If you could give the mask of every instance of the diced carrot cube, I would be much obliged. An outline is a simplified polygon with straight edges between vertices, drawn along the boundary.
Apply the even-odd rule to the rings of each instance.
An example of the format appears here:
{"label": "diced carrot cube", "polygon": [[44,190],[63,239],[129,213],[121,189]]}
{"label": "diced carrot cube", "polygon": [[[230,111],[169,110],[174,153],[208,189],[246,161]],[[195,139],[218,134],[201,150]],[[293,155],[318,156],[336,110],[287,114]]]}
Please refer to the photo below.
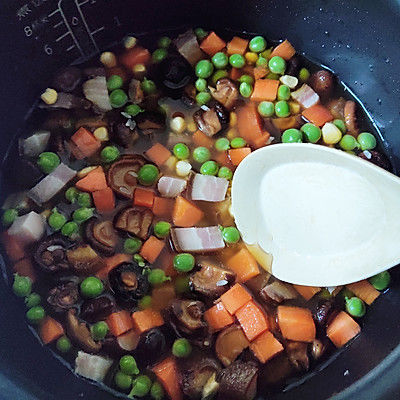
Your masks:
{"label": "diced carrot cube", "polygon": [[105,174],[102,167],[98,167],[91,171],[83,178],[76,182],[76,188],[83,191],[90,192],[99,191],[108,188],[106,179]]}
{"label": "diced carrot cube", "polygon": [[165,242],[158,239],[154,236],[150,236],[143,245],[140,251],[140,255],[151,264],[154,263],[163,249],[165,245]]}
{"label": "diced carrot cube", "polygon": [[367,280],[363,280],[361,281],[346,285],[346,287],[358,297],[366,303],[366,304],[371,305],[380,294],[380,292],[373,287]]}
{"label": "diced carrot cube", "polygon": [[231,314],[235,314],[238,310],[252,299],[252,297],[248,291],[240,284],[237,283],[220,297],[220,299],[224,306],[227,311]]}
{"label": "diced carrot cube", "polygon": [[153,328],[161,326],[164,324],[164,320],[159,312],[152,309],[146,309],[141,311],[137,311],[132,314],[132,318],[135,330],[140,334]]}
{"label": "diced carrot cube", "polygon": [[235,315],[239,322],[247,338],[250,342],[269,328],[268,322],[266,317],[263,311],[253,301],[249,301],[249,302],[236,311]]}
{"label": "diced carrot cube", "polygon": [[20,260],[14,264],[13,268],[14,272],[21,276],[25,276],[30,278],[33,283],[36,281],[36,273],[33,267],[32,263],[29,258],[25,258],[21,260]]}
{"label": "diced carrot cube", "polygon": [[144,48],[139,46],[135,46],[135,47],[125,51],[120,58],[121,63],[127,68],[130,70],[136,65],[139,64],[143,64],[145,65],[149,63],[151,59],[151,56],[148,50]]}
{"label": "diced carrot cube", "polygon": [[129,331],[129,330],[133,329],[134,325],[131,316],[129,312],[125,310],[120,310],[122,311],[115,312],[111,314],[107,317],[106,321],[111,333],[112,334],[117,337]]}
{"label": "diced carrot cube", "polygon": [[357,335],[360,333],[361,329],[358,323],[349,315],[345,312],[341,311],[329,325],[326,332],[329,338],[335,346],[339,348],[343,346]]}
{"label": "diced carrot cube", "polygon": [[306,286],[300,285],[296,285],[294,284],[293,286],[298,293],[307,301],[311,299],[314,295],[318,293],[321,289],[320,287]]}
{"label": "diced carrot cube", "polygon": [[276,98],[279,85],[279,80],[265,79],[259,79],[255,81],[254,88],[253,92],[251,96],[251,100],[258,102],[265,101],[274,101]]}
{"label": "diced carrot cube", "polygon": [[329,110],[324,106],[320,104],[316,104],[316,105],[310,107],[303,110],[302,114],[307,120],[320,127],[322,127],[325,123],[333,120],[333,117]]}
{"label": "diced carrot cube", "polygon": [[236,273],[237,282],[245,282],[256,276],[260,274],[260,271],[257,262],[251,253],[247,249],[243,248],[227,260],[226,263],[227,267]]}
{"label": "diced carrot cube", "polygon": [[240,136],[246,140],[249,144],[253,144],[263,133],[261,121],[261,118],[254,103],[249,103],[244,106],[239,108],[237,112],[237,126]]}
{"label": "diced carrot cube", "polygon": [[230,79],[235,81],[239,79],[243,74],[243,70],[241,69],[236,68],[232,68],[229,75]]}
{"label": "diced carrot cube", "polygon": [[102,214],[103,213],[107,213],[113,211],[115,208],[115,199],[114,194],[111,188],[107,186],[107,188],[101,190],[95,191],[92,193],[94,204],[98,212]]}
{"label": "diced carrot cube", "polygon": [[159,166],[161,166],[168,160],[171,155],[171,152],[165,147],[160,143],[155,143],[150,149],[145,152],[145,155],[153,162]]}
{"label": "diced carrot cube", "polygon": [[175,206],[174,204],[173,214],[172,218],[175,225],[181,227],[192,227],[198,223],[202,219],[204,215],[203,211],[193,204],[179,195],[175,200]]}
{"label": "diced carrot cube", "polygon": [[205,147],[209,149],[211,149],[212,148],[214,144],[214,140],[209,137],[199,130],[198,129],[195,133],[194,131],[192,138],[195,145],[200,147]]}
{"label": "diced carrot cube", "polygon": [[2,243],[4,247],[5,251],[7,255],[11,261],[17,261],[25,257],[25,252],[24,248],[23,243],[13,236],[8,234],[7,232],[3,232],[2,237]]}
{"label": "diced carrot cube", "polygon": [[258,359],[261,363],[265,363],[276,355],[284,350],[282,345],[274,336],[271,332],[266,331],[259,336],[250,344],[250,348],[254,354]]}
{"label": "diced carrot cube", "polygon": [[200,46],[201,49],[210,56],[212,56],[216,53],[222,50],[226,45],[226,44],[215,32],[211,32],[202,42]]}
{"label": "diced carrot cube", "polygon": [[214,332],[218,331],[234,323],[234,319],[228,312],[224,306],[222,302],[218,302],[218,303],[209,309],[204,313],[204,318],[208,324]]}
{"label": "diced carrot cube", "polygon": [[57,321],[51,317],[48,316],[44,318],[40,325],[39,332],[39,334],[41,339],[44,344],[48,344],[56,340],[64,334],[64,330],[62,325]]}
{"label": "diced carrot cube", "polygon": [[154,199],[155,196],[153,191],[144,189],[137,187],[134,192],[134,202],[133,200],[134,205],[139,206],[143,206],[148,208],[152,208],[153,207]]}
{"label": "diced carrot cube", "polygon": [[316,329],[314,321],[310,310],[305,308],[288,306],[278,306],[277,316],[280,329],[283,337],[289,340],[307,342],[311,342],[315,339]]}
{"label": "diced carrot cube", "polygon": [[93,134],[86,129],[81,127],[71,136],[71,141],[77,148],[81,157],[76,158],[83,158],[92,156],[101,146],[101,142],[95,138]]}
{"label": "diced carrot cube", "polygon": [[251,149],[249,147],[246,147],[242,148],[232,149],[228,150],[228,155],[231,162],[234,166],[238,166],[243,160],[243,159],[251,153]]}
{"label": "diced carrot cube", "polygon": [[229,55],[234,54],[239,54],[244,55],[247,49],[248,43],[249,41],[245,39],[235,36],[234,36],[231,41],[227,44],[227,52]]}
{"label": "diced carrot cube", "polygon": [[154,215],[162,218],[171,219],[174,206],[175,202],[174,199],[166,198],[155,196],[154,198],[152,210]]}
{"label": "diced carrot cube", "polygon": [[290,42],[287,39],[281,43],[273,49],[270,56],[271,58],[275,56],[279,56],[286,60],[287,61],[291,59],[295,54],[296,52]]}

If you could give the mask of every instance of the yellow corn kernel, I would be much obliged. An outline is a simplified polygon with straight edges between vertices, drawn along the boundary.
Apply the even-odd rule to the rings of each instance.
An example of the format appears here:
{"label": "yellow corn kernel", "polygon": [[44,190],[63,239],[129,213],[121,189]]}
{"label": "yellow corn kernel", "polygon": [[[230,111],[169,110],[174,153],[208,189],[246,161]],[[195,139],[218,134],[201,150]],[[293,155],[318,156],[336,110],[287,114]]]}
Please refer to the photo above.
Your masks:
{"label": "yellow corn kernel", "polygon": [[226,134],[226,137],[230,140],[231,140],[236,137],[237,137],[237,133],[236,129],[232,128],[231,129],[230,128]]}
{"label": "yellow corn kernel", "polygon": [[337,143],[341,140],[342,136],[342,133],[338,127],[332,123],[328,122],[322,127],[322,137],[325,144],[332,145]]}
{"label": "yellow corn kernel", "polygon": [[56,90],[51,88],[47,88],[42,94],[41,97],[42,101],[49,105],[55,104],[57,100],[58,96],[58,94]]}
{"label": "yellow corn kernel", "polygon": [[51,209],[46,209],[44,210],[39,214],[46,219],[50,216],[52,212]]}
{"label": "yellow corn kernel", "polygon": [[136,38],[131,36],[126,36],[128,37],[125,37],[123,42],[126,49],[130,49],[136,46],[137,42],[137,40]]}
{"label": "yellow corn kernel", "polygon": [[175,167],[176,171],[176,174],[181,177],[185,177],[188,176],[192,168],[192,165],[186,160],[181,160],[177,162]]}
{"label": "yellow corn kernel", "polygon": [[253,65],[257,62],[258,58],[258,57],[257,53],[250,52],[246,52],[245,54],[245,58],[248,64]]}
{"label": "yellow corn kernel", "polygon": [[92,171],[97,168],[99,167],[97,166],[89,166],[82,169],[83,170],[78,171],[77,176],[79,178],[83,178],[89,174]]}
{"label": "yellow corn kernel", "polygon": [[108,141],[109,139],[108,129],[105,127],[100,127],[94,130],[93,134],[99,141],[105,142],[103,141]]}
{"label": "yellow corn kernel", "polygon": [[272,47],[270,48],[265,50],[261,53],[260,54],[263,58],[268,59],[270,56],[272,52],[273,48]]}
{"label": "yellow corn kernel", "polygon": [[104,66],[108,68],[112,68],[116,66],[117,64],[117,62],[115,54],[111,52],[103,52],[100,56],[100,61]]}
{"label": "yellow corn kernel", "polygon": [[175,169],[175,166],[178,160],[175,156],[170,156],[166,162],[165,162],[164,166],[170,170],[172,170],[171,171]]}
{"label": "yellow corn kernel", "polygon": [[237,122],[237,114],[234,112],[230,112],[230,127],[232,127],[236,126]]}
{"label": "yellow corn kernel", "polygon": [[197,127],[194,121],[192,120],[188,122],[187,123],[187,130],[190,132],[194,133],[197,129]]}
{"label": "yellow corn kernel", "polygon": [[146,72],[146,68],[144,64],[137,64],[132,68],[132,72],[135,78],[139,80],[141,80],[145,77],[147,70]]}
{"label": "yellow corn kernel", "polygon": [[178,117],[173,118],[170,122],[170,127],[172,131],[179,134],[183,133],[186,127],[186,123],[183,117],[178,116]]}
{"label": "yellow corn kernel", "polygon": [[300,107],[299,103],[292,101],[290,101],[289,104],[290,110],[292,115],[293,114],[298,114],[300,111]]}

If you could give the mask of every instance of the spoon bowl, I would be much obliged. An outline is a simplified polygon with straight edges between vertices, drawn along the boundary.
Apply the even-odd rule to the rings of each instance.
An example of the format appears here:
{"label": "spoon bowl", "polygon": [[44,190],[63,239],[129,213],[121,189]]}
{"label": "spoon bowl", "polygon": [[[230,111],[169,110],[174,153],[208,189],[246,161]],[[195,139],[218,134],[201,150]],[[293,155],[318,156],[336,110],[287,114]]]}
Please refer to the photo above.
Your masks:
{"label": "spoon bowl", "polygon": [[400,178],[358,157],[335,149],[313,144],[292,143],[268,146],[255,151],[245,158],[236,170],[232,185],[232,209],[236,224],[246,245],[263,267],[277,278],[287,282],[302,285],[331,287],[350,283],[370,277],[400,263]]}

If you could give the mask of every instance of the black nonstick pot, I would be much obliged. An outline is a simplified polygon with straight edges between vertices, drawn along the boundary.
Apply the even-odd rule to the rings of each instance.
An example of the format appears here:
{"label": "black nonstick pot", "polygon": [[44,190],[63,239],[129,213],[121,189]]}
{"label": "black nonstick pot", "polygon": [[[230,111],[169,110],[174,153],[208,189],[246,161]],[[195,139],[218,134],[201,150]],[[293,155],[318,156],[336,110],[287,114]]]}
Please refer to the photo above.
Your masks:
{"label": "black nonstick pot", "polygon": [[[396,171],[400,171],[400,23],[400,2],[396,0],[326,0],[322,1],[304,0],[257,1],[253,0],[151,1],[127,0],[3,0],[0,5],[0,69],[1,73],[0,108],[0,159],[4,158],[7,148],[24,123],[24,117],[57,68],[67,64],[84,60],[130,33],[137,35],[147,32],[162,31],[188,26],[237,31],[258,32],[272,39],[289,38],[296,48],[332,69],[348,86],[363,103],[382,135],[383,143]],[[299,399],[387,399],[400,397],[400,274],[394,270],[392,288],[377,300],[367,314],[361,336],[347,349],[338,352],[330,359],[300,381],[296,381],[283,392],[267,398],[284,400]],[[12,295],[5,279],[0,279],[0,399],[43,400],[112,399],[114,395],[77,377],[53,356],[49,349],[41,346],[26,324],[24,306]],[[7,190],[2,184],[0,196]]]}

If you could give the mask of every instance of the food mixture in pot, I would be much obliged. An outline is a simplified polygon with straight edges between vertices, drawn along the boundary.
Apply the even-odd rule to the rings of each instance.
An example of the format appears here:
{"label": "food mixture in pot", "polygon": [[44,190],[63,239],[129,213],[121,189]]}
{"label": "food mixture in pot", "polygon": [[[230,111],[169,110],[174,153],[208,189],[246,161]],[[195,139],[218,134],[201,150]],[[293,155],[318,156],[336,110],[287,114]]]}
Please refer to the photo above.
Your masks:
{"label": "food mixture in pot", "polygon": [[277,143],[313,142],[348,152],[390,170],[388,159],[378,150],[375,135],[366,132],[359,105],[344,92],[330,70],[319,69],[298,55],[288,39],[273,45],[261,36],[221,37],[216,33],[197,29],[187,31],[174,38],[162,37],[148,45],[128,36],[121,46],[84,65],[67,67],[57,73],[44,91],[35,112],[40,123],[19,140],[19,158],[5,166],[9,182],[17,182],[18,190],[8,196],[2,208],[2,244],[8,257],[14,293],[26,303],[26,320],[36,328],[43,343],[64,356],[78,375],[106,384],[132,398],[163,399],[253,399],[259,394],[282,388],[289,378],[299,376],[359,335],[366,310],[390,284],[389,271],[343,287],[314,287],[293,285],[277,280],[262,268],[242,241],[230,211],[230,187],[235,168],[254,150]]}

